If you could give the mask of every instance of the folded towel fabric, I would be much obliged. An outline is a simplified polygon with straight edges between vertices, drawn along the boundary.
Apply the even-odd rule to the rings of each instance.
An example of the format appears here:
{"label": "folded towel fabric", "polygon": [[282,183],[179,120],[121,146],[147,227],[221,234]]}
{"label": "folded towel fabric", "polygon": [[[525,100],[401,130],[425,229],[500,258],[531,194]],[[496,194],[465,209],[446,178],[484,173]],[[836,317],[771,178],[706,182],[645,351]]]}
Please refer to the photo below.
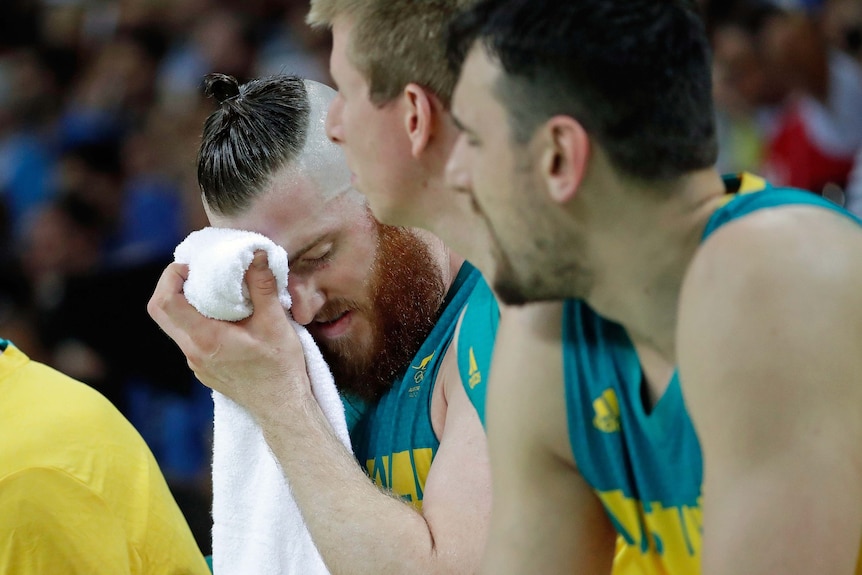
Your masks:
{"label": "folded towel fabric", "polygon": [[290,307],[290,296],[287,290],[288,260],[285,250],[266,237],[258,233],[225,228],[208,227],[192,233],[176,247],[174,254],[175,261],[189,265],[189,275],[183,287],[185,298],[202,314],[210,318],[231,321],[238,321],[251,315],[252,309],[244,276],[253,259],[256,250],[266,251],[269,265],[275,275],[280,301],[286,309]]}
{"label": "folded towel fabric", "polygon": [[[246,410],[219,392],[214,391],[213,482],[213,566],[215,575],[316,575],[328,572],[310,536],[278,462],[267,445],[259,427]],[[216,319],[235,321],[248,317],[253,311],[244,277],[257,249],[266,251],[270,267],[275,275],[280,301],[287,311],[291,305],[287,290],[288,272],[287,255],[283,249],[264,236],[248,231],[208,227],[190,234],[175,250],[175,261],[189,265],[188,278],[184,285],[184,293],[188,301],[203,315]],[[351,448],[342,404],[330,371],[309,332],[302,326],[293,321],[302,344],[313,393],[336,434],[347,448]]]}

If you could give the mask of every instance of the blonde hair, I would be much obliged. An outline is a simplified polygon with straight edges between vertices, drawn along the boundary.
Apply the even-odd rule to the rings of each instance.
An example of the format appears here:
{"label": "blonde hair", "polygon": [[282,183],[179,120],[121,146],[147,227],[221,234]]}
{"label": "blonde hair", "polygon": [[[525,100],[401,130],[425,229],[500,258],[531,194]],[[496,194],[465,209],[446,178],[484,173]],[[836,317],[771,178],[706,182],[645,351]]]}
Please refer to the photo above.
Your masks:
{"label": "blonde hair", "polygon": [[416,83],[434,93],[448,109],[457,76],[449,67],[446,56],[446,31],[450,19],[462,9],[472,4],[476,0],[311,0],[311,8],[306,20],[312,27],[331,27],[335,19],[342,16],[350,19],[353,25],[348,55],[352,63],[365,78],[369,85],[371,101],[380,106],[396,98],[409,83]]}

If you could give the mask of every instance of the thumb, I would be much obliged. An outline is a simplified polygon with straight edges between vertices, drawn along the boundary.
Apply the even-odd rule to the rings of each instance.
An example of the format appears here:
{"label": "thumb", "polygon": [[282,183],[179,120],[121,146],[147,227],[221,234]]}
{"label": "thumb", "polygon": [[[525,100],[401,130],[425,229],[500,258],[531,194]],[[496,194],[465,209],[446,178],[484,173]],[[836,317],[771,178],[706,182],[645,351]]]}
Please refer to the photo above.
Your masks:
{"label": "thumb", "polygon": [[246,273],[245,278],[249,293],[249,297],[255,310],[259,310],[261,306],[266,307],[271,306],[273,301],[280,307],[277,296],[277,285],[275,277],[269,266],[266,252],[259,250],[255,254],[251,264]]}

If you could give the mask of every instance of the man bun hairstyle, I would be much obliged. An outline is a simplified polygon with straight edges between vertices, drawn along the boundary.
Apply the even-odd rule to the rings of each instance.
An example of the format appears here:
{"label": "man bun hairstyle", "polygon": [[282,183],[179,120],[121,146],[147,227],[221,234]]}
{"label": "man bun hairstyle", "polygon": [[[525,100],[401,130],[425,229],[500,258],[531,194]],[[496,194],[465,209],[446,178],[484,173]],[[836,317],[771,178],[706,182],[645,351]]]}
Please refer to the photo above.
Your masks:
{"label": "man bun hairstyle", "polygon": [[204,94],[216,100],[218,107],[206,120],[197,159],[198,182],[207,206],[216,213],[228,216],[239,214],[248,208],[252,200],[266,188],[277,171],[296,160],[304,148],[309,121],[310,105],[307,91],[303,80],[297,76],[281,75],[262,77],[241,85],[233,76],[213,73],[204,78]]}
{"label": "man bun hairstyle", "polygon": [[226,101],[238,97],[240,92],[240,88],[237,79],[229,75],[217,73],[213,73],[208,75],[205,79],[204,84],[204,92],[206,97],[214,97],[220,106]]}

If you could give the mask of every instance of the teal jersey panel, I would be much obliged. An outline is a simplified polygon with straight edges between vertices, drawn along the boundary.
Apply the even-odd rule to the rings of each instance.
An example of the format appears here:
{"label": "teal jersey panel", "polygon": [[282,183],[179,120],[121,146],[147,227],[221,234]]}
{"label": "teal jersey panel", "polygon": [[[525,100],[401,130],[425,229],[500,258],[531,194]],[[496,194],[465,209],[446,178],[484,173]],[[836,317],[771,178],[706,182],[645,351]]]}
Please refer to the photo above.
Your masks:
{"label": "teal jersey panel", "polygon": [[481,421],[485,426],[485,409],[487,386],[493,350],[500,314],[498,303],[492,291],[484,279],[479,279],[464,310],[457,341],[458,367],[464,388]]}
{"label": "teal jersey panel", "polygon": [[831,201],[808,191],[792,188],[774,187],[761,178],[746,173],[738,176],[724,176],[724,183],[729,192],[726,204],[714,213],[705,229],[702,240],[704,240],[716,230],[729,221],[740,218],[757,210],[773,208],[788,205],[807,205],[823,208],[845,216],[858,223],[862,224],[862,220]]}
{"label": "teal jersey panel", "polygon": [[481,274],[469,264],[465,263],[449,290],[440,317],[402,376],[376,404],[368,405],[349,399],[344,400],[354,452],[357,459],[377,485],[390,490],[420,509],[426,480],[433,459],[439,446],[439,441],[433,430],[430,414],[431,399],[441,360],[451,343],[459,317]]}

